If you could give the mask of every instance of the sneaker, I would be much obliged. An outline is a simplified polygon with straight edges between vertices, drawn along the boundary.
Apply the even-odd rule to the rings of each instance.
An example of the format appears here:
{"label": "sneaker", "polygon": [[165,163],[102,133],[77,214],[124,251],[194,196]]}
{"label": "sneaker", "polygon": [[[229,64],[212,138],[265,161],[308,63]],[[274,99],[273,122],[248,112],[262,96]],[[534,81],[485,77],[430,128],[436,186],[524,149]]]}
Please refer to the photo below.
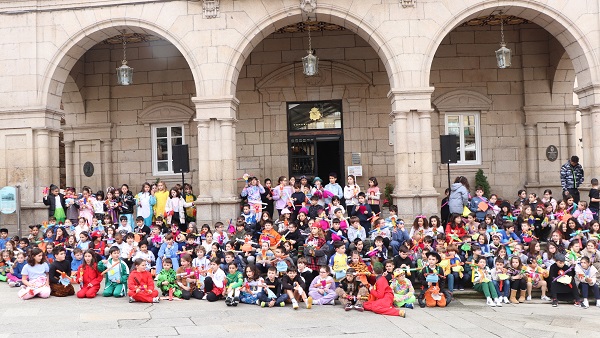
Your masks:
{"label": "sneaker", "polygon": [[530,295],[526,297],[526,301],[531,301],[532,297]]}
{"label": "sneaker", "polygon": [[292,302],[293,309],[296,310],[299,308],[298,302],[294,299]]}
{"label": "sneaker", "polygon": [[7,284],[11,287],[15,287],[16,286],[16,282],[12,281],[11,281]]}
{"label": "sneaker", "polygon": [[583,299],[582,305],[581,305],[583,309],[588,309],[589,307],[589,302],[586,298],[584,301]]}
{"label": "sneaker", "polygon": [[486,304],[491,307],[495,307],[496,305],[492,299],[490,298],[488,298]]}
{"label": "sneaker", "polygon": [[281,302],[279,303],[280,307],[285,307],[285,302]]}
{"label": "sneaker", "polygon": [[496,298],[494,301],[497,307],[502,307],[502,302],[500,298]]}
{"label": "sneaker", "polygon": [[136,301],[131,297],[129,297],[129,303],[133,303]]}
{"label": "sneaker", "polygon": [[354,307],[353,308],[358,311],[361,312],[365,311],[364,310],[363,306],[361,305],[354,305]]}
{"label": "sneaker", "polygon": [[344,309],[346,311],[350,311],[353,307],[353,305],[349,303],[347,304],[346,305]]}
{"label": "sneaker", "polygon": [[157,281],[158,279],[158,275],[156,275],[156,278],[155,276],[154,281]]}
{"label": "sneaker", "polygon": [[502,297],[503,303],[505,304],[509,304],[510,302],[508,298],[509,297]]}
{"label": "sneaker", "polygon": [[331,301],[324,305],[335,305],[335,299],[332,299]]}
{"label": "sneaker", "polygon": [[306,306],[307,309],[311,309],[311,307],[312,309],[313,299],[310,295],[307,299]]}
{"label": "sneaker", "polygon": [[231,306],[232,304],[232,298],[230,297],[226,297],[225,302],[225,303],[227,306]]}
{"label": "sneaker", "polygon": [[405,304],[405,307],[410,309],[414,309],[414,307],[412,303],[408,303],[410,304]]}
{"label": "sneaker", "polygon": [[203,298],[202,296],[202,300],[206,300],[207,298],[207,294],[204,294]]}
{"label": "sneaker", "polygon": [[260,306],[264,308],[266,306],[266,302],[262,301],[264,302],[260,302]]}
{"label": "sneaker", "polygon": [[572,304],[576,307],[582,307],[581,304],[581,302],[579,301],[574,301],[574,304]]}
{"label": "sneaker", "polygon": [[547,296],[543,296],[542,295],[541,300],[546,301],[552,301],[550,300],[552,299]]}
{"label": "sneaker", "polygon": [[460,287],[459,290],[460,291],[464,291],[465,290],[464,287]]}
{"label": "sneaker", "polygon": [[557,307],[558,305],[558,300],[556,299],[552,299],[552,305],[553,307]]}
{"label": "sneaker", "polygon": [[159,303],[160,302],[160,298],[159,297],[155,297],[154,299],[153,297],[153,303]]}

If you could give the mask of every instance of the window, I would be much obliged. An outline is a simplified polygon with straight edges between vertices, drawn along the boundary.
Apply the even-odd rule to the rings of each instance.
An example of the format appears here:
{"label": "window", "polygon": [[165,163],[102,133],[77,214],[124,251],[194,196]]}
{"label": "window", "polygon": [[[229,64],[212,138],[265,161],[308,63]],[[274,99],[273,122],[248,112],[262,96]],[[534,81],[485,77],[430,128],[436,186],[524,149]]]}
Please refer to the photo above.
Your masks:
{"label": "window", "polygon": [[170,174],[174,174],[172,160],[172,146],[183,144],[184,132],[184,128],[182,124],[168,124],[166,125],[154,125],[152,128],[152,143],[153,175]]}
{"label": "window", "polygon": [[481,164],[480,129],[480,113],[446,113],[445,118],[446,134],[458,135],[457,149],[458,159],[458,164]]}

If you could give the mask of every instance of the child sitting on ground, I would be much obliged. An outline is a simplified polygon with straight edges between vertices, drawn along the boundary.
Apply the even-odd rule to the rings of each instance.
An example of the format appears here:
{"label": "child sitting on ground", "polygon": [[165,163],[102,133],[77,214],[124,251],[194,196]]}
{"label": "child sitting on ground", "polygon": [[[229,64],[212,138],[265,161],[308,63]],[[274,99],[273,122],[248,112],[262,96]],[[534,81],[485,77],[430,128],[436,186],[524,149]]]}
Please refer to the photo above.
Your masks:
{"label": "child sitting on ground", "polygon": [[487,305],[494,307],[496,306],[501,307],[502,305],[501,299],[499,299],[495,288],[491,280],[492,280],[491,273],[489,267],[487,267],[487,261],[485,257],[479,257],[477,260],[476,265],[473,269],[472,274],[472,279],[473,287],[475,290],[484,294],[487,300]]}
{"label": "child sitting on ground", "polygon": [[402,309],[399,310],[394,307],[394,294],[386,278],[381,275],[383,271],[382,267],[379,265],[374,267],[374,271],[377,275],[377,279],[375,285],[370,288],[370,294],[375,300],[370,300],[364,303],[364,309],[380,314],[395,316],[405,317],[405,311]]}
{"label": "child sitting on ground", "polygon": [[226,275],[227,283],[225,291],[227,295],[225,302],[227,306],[237,306],[240,300],[240,291],[244,281],[242,272],[239,271],[236,263],[232,262],[228,266],[228,274]]}
{"label": "child sitting on ground", "polygon": [[341,303],[344,307],[345,311],[348,311],[354,309],[361,312],[364,310],[363,303],[368,296],[368,291],[364,285],[356,278],[356,270],[351,268],[347,269],[345,278],[340,280],[336,289],[336,293]]}
{"label": "child sitting on ground", "polygon": [[150,272],[146,269],[147,262],[140,257],[133,262],[134,269],[129,276],[127,283],[128,287],[129,302],[131,303],[136,302],[153,303],[157,303],[161,300],[158,296],[158,292],[155,288],[154,282]]}
{"label": "child sitting on ground", "polygon": [[390,286],[394,294],[394,305],[399,308],[405,307],[412,309],[416,299],[414,295],[414,288],[410,280],[405,277],[406,271],[402,269],[395,269],[393,273],[393,277],[394,277]]}
{"label": "child sitting on ground", "polygon": [[285,302],[289,297],[286,293],[282,293],[281,285],[280,281],[277,277],[277,269],[273,266],[268,269],[267,277],[264,281],[265,284],[262,290],[258,295],[261,307],[265,307],[267,305],[270,307],[277,305],[281,307],[285,307]]}
{"label": "child sitting on ground", "polygon": [[127,286],[127,282],[129,274],[129,269],[125,263],[119,258],[120,254],[119,248],[115,246],[110,248],[109,253],[110,259],[100,261],[98,265],[98,270],[102,273],[106,275],[105,280],[105,288],[103,292],[103,297],[108,297],[113,296],[117,298],[125,296]]}
{"label": "child sitting on ground", "polygon": [[176,297],[181,297],[182,293],[177,284],[176,279],[177,272],[171,268],[173,267],[171,258],[165,258],[162,263],[162,269],[157,276],[157,284],[162,293],[163,296]]}
{"label": "child sitting on ground", "polygon": [[287,271],[286,275],[282,277],[281,283],[282,285],[282,291],[286,293],[291,300],[294,311],[298,309],[298,301],[303,300],[308,307],[308,298],[305,291],[305,284],[304,280],[300,275],[296,267],[290,266]]}

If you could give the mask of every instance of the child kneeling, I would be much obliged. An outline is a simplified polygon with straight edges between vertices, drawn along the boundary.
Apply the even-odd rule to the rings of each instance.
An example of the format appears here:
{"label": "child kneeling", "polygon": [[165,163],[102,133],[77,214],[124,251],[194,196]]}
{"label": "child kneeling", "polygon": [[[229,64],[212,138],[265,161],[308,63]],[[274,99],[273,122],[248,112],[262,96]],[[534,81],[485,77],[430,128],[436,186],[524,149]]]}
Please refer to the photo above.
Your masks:
{"label": "child kneeling", "polygon": [[147,262],[141,258],[137,258],[133,263],[135,270],[130,273],[128,280],[128,294],[130,303],[136,302],[153,303],[157,303],[161,300],[158,296],[158,292],[155,288],[154,281],[150,272],[146,270]]}

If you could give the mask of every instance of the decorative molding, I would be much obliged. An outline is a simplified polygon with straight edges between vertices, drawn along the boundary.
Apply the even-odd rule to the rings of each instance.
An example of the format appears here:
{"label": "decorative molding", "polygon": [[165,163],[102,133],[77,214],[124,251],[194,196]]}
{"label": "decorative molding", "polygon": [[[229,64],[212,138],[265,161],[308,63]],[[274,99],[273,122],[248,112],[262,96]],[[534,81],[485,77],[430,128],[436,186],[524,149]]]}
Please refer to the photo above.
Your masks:
{"label": "decorative molding", "polygon": [[206,19],[216,18],[219,17],[220,3],[219,5],[220,0],[203,0],[203,17]]}
{"label": "decorative molding", "polygon": [[400,0],[400,2],[403,8],[412,7],[416,7],[416,0]]}
{"label": "decorative molding", "polygon": [[138,115],[138,120],[145,125],[157,123],[183,122],[187,122],[191,121],[195,114],[195,111],[189,107],[182,104],[171,102],[161,102],[146,108]]}
{"label": "decorative molding", "polygon": [[492,104],[492,100],[483,94],[470,90],[459,89],[444,94],[434,99],[432,103],[440,112],[457,111],[471,111],[475,110],[486,111],[490,111]]}
{"label": "decorative molding", "polygon": [[311,13],[316,9],[317,5],[317,0],[300,0],[300,2],[299,6],[302,11],[306,13]]}
{"label": "decorative molding", "polygon": [[[314,80],[309,77],[303,77],[304,81],[307,85],[312,86],[316,82],[321,85],[328,80],[328,78],[334,77],[334,73],[345,75],[354,81],[347,83],[365,83],[372,86],[372,79],[362,72],[350,66],[339,63],[334,63],[324,61],[326,62],[321,62],[319,74]],[[266,76],[256,84],[256,87],[259,91],[264,88],[275,87],[282,88],[278,84],[278,80],[295,78],[296,71],[302,74],[302,65],[299,63],[293,63],[277,69]]]}

